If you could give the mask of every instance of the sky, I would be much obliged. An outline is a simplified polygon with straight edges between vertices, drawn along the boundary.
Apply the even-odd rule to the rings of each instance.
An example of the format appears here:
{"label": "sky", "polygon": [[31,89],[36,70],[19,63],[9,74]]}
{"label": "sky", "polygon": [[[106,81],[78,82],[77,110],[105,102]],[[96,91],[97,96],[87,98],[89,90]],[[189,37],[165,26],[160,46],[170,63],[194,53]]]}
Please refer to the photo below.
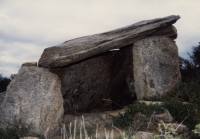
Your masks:
{"label": "sky", "polygon": [[74,38],[103,32],[121,27],[132,24],[139,21],[171,15],[180,15],[181,19],[175,24],[178,30],[177,44],[179,49],[179,55],[187,58],[187,53],[190,52],[192,47],[198,44],[200,40],[200,0],[0,0],[0,74],[8,76],[17,72],[23,62],[38,61],[44,49],[44,48],[53,46],[61,43],[67,40]]}

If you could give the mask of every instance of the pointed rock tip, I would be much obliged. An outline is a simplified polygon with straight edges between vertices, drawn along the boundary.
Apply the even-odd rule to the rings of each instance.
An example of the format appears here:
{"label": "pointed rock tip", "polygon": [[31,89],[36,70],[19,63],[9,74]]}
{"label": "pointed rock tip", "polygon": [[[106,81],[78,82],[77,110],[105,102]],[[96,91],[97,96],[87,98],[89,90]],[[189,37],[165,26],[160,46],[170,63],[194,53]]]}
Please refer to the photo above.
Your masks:
{"label": "pointed rock tip", "polygon": [[168,18],[174,18],[175,20],[179,20],[181,18],[180,15],[172,15],[165,17]]}

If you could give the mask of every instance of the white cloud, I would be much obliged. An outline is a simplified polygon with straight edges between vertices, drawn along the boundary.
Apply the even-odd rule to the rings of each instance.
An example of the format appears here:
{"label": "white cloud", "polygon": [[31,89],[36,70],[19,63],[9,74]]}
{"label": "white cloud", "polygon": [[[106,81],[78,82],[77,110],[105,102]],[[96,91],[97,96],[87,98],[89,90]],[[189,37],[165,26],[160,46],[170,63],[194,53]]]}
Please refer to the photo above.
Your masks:
{"label": "white cloud", "polygon": [[[102,32],[123,26],[128,25],[140,20],[149,19],[157,17],[161,17],[173,14],[178,14],[182,16],[181,20],[177,22],[176,27],[178,28],[179,36],[177,42],[179,46],[179,51],[181,56],[200,40],[200,30],[198,30],[200,27],[198,16],[200,13],[200,7],[199,9],[200,1],[198,0],[189,0],[185,1],[181,0],[168,0],[164,1],[158,0],[83,0],[19,0],[0,0],[0,50],[0,72],[8,74],[14,71],[16,71],[20,64],[25,61],[31,60],[37,61],[39,56],[41,53],[43,48],[48,47],[75,37]],[[11,70],[5,70],[9,63],[19,65]]]}
{"label": "white cloud", "polygon": [[7,76],[12,73],[16,73],[21,64],[25,62],[36,61],[38,60],[44,48],[45,47],[38,46],[37,44],[21,42],[3,42],[1,39],[0,41],[0,49],[1,47],[0,56],[0,73],[2,73]]}

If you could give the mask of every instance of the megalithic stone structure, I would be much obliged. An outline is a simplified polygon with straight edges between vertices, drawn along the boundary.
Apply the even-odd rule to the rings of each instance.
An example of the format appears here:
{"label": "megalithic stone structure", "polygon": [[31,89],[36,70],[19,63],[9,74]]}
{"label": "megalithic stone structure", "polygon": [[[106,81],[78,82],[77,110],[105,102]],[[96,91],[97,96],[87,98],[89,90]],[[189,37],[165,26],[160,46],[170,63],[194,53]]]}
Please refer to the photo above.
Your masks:
{"label": "megalithic stone structure", "polygon": [[[172,25],[181,17],[177,16],[169,16],[167,17],[142,21],[132,25],[104,33],[87,36],[67,41],[59,45],[45,49],[39,61],[39,66],[42,67],[49,68],[61,78],[62,85],[62,91],[64,98],[65,112],[80,111],[85,111],[93,109],[99,105],[104,104],[103,99],[111,99],[119,105],[125,105],[125,103],[120,101],[120,96],[122,100],[126,97],[127,102],[132,95],[132,100],[136,94],[137,99],[151,99],[163,97],[168,92],[175,87],[180,78],[177,47],[174,40],[177,36],[176,28]],[[117,52],[108,52],[111,50],[117,48],[121,50]]]}
{"label": "megalithic stone structure", "polygon": [[[67,41],[59,45],[45,49],[38,63],[25,63],[21,68],[8,87],[5,97],[0,97],[4,100],[0,105],[0,126],[5,129],[18,125],[22,127],[30,127],[27,136],[36,134],[43,135],[54,134],[53,130],[57,129],[64,114],[96,111],[101,110],[112,110],[116,108],[121,108],[126,105],[132,103],[134,99],[143,99],[147,100],[164,97],[168,92],[174,88],[181,78],[180,76],[178,50],[174,40],[177,36],[176,28],[172,25],[181,17],[172,15],[172,16],[139,22],[130,26],[103,33],[79,38]],[[110,51],[113,49],[118,49],[118,51]]]}

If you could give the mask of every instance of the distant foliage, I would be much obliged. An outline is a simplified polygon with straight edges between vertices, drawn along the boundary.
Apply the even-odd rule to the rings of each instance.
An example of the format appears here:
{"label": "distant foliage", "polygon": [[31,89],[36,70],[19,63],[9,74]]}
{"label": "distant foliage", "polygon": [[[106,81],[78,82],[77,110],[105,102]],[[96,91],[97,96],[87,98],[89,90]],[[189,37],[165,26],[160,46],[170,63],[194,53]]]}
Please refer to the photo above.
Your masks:
{"label": "distant foliage", "polygon": [[200,42],[197,46],[193,47],[193,49],[191,53],[189,55],[189,59],[180,58],[180,67],[182,76],[182,80],[185,82],[196,81],[200,81]]}
{"label": "distant foliage", "polygon": [[10,79],[6,77],[3,77],[0,73],[0,93],[6,91],[7,87],[10,82]]}
{"label": "distant foliage", "polygon": [[200,112],[200,43],[195,47],[194,47],[192,51],[189,55],[190,59],[186,59],[180,58],[181,59],[180,68],[182,77],[182,81],[173,92],[172,95],[172,97],[176,97],[177,98],[182,100],[180,101],[186,101],[197,105]]}

